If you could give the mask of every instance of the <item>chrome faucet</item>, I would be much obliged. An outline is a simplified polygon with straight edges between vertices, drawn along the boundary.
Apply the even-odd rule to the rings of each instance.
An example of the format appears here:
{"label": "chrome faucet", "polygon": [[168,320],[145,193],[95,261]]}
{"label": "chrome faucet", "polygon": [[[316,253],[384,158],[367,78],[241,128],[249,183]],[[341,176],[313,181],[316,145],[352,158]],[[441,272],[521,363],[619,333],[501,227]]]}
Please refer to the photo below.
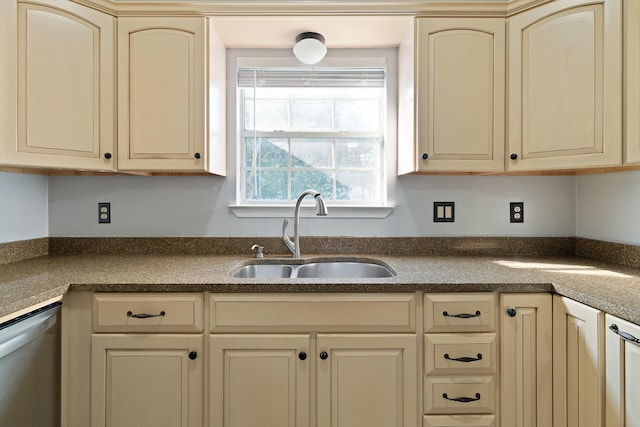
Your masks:
{"label": "chrome faucet", "polygon": [[305,197],[309,195],[314,197],[316,205],[316,215],[321,216],[326,216],[328,213],[327,208],[320,194],[314,190],[306,190],[300,194],[295,205],[294,216],[294,242],[287,236],[286,231],[288,223],[287,218],[283,222],[282,238],[285,245],[292,253],[294,258],[300,258],[301,254],[299,240],[299,212],[302,201]]}

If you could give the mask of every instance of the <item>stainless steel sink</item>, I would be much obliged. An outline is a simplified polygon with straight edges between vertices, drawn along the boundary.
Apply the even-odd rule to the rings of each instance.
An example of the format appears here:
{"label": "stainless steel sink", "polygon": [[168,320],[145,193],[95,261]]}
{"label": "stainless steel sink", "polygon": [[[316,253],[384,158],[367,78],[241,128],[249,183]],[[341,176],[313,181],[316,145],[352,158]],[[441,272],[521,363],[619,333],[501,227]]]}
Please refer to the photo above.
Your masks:
{"label": "stainless steel sink", "polygon": [[394,276],[393,272],[388,268],[384,266],[367,262],[332,261],[330,262],[316,262],[300,265],[297,269],[297,277],[302,278],[375,278],[390,277]]}
{"label": "stainless steel sink", "polygon": [[245,265],[231,272],[232,277],[243,278],[273,279],[282,278],[383,278],[396,276],[396,274],[391,268],[378,261],[368,260],[346,260],[322,259],[320,260],[311,260],[305,263],[258,263]]}
{"label": "stainless steel sink", "polygon": [[288,265],[274,264],[254,264],[250,265],[246,265],[242,267],[233,274],[233,277],[244,278],[262,278],[266,279],[273,278],[290,278],[293,270],[292,266]]}

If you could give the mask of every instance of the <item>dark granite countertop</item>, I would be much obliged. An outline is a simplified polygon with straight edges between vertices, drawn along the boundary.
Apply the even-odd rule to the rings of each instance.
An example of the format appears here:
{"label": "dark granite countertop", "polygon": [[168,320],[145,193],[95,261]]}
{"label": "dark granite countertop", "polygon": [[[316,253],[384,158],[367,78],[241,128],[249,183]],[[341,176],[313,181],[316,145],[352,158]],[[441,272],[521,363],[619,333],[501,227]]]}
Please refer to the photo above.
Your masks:
{"label": "dark granite countertop", "polygon": [[[462,292],[483,291],[506,292],[555,292],[640,325],[640,270],[576,257],[532,257],[394,256],[348,255],[341,259],[375,259],[386,263],[398,273],[395,277],[363,279],[243,279],[231,277],[229,273],[241,264],[256,261],[245,256],[153,255],[74,255],[70,256],[44,256],[0,266],[0,318],[68,292],[88,291],[105,292],[399,292]],[[291,259],[266,257],[264,263]],[[303,260],[310,260],[317,257],[306,255]]]}

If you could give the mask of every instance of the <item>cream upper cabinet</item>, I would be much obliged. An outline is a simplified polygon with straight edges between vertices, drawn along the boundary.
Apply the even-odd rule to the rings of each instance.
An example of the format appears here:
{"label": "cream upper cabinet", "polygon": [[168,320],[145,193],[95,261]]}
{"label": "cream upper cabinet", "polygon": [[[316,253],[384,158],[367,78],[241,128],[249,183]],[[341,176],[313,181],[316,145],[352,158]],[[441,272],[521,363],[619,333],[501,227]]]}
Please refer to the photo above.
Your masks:
{"label": "cream upper cabinet", "polygon": [[640,326],[631,323],[607,314],[605,318],[606,332],[605,338],[606,352],[606,427],[640,427],[640,412],[639,408],[640,396]]}
{"label": "cream upper cabinet", "polygon": [[640,2],[633,0],[626,0],[624,4],[625,53],[625,68],[624,72],[625,80],[625,103],[624,107],[625,117],[625,162],[631,164],[640,163]]}
{"label": "cream upper cabinet", "polygon": [[[207,18],[177,17],[156,18],[152,17],[120,17],[118,24],[118,169],[125,171],[180,171],[224,173],[225,156],[224,143],[224,109],[219,106],[224,103],[224,90],[215,90],[220,78],[209,81],[210,77],[224,75],[225,66],[224,55],[220,53],[221,46],[213,34],[211,40]],[[209,106],[209,91],[219,95]],[[211,118],[207,116],[210,110],[214,114]],[[215,64],[207,62],[215,57]]]}
{"label": "cream upper cabinet", "polygon": [[552,379],[552,296],[548,294],[502,294],[500,301],[500,322],[501,344],[500,355],[501,365],[500,372],[501,384],[500,425],[512,427],[545,427],[552,426],[553,410]]}
{"label": "cream upper cabinet", "polygon": [[416,23],[415,70],[415,148],[414,152],[415,171],[422,172],[454,171],[459,172],[476,172],[502,171],[504,167],[505,41],[505,20],[501,18],[417,18]]}
{"label": "cream upper cabinet", "polygon": [[567,169],[621,164],[622,156],[622,85],[621,0],[555,0],[508,18],[508,98],[507,102],[508,120],[508,171],[555,169]]}
{"label": "cream upper cabinet", "polygon": [[115,19],[111,16],[67,0],[44,0],[32,3],[7,0],[0,4],[1,24],[0,29],[0,87],[2,94],[0,105],[0,164],[12,166],[93,170],[113,170],[115,166],[115,60],[114,56],[115,30]]}
{"label": "cream upper cabinet", "polygon": [[553,388],[554,404],[554,427],[602,427],[604,418],[603,396],[604,390],[604,356],[603,329],[604,313],[564,297],[553,295],[553,356],[554,384]]}

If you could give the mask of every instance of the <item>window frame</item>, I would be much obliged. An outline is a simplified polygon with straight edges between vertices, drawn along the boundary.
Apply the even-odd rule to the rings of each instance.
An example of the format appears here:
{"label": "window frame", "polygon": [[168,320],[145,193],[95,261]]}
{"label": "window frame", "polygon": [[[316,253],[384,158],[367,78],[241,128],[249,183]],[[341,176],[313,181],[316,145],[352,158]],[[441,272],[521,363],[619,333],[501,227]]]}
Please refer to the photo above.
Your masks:
{"label": "window frame", "polygon": [[[398,81],[397,70],[398,48],[373,48],[371,49],[331,49],[326,57],[318,66],[336,67],[345,66],[379,66],[383,63],[386,68],[386,114],[381,151],[381,203],[328,200],[327,204],[333,217],[374,218],[384,218],[392,212],[394,206],[389,203],[389,194],[396,177]],[[236,73],[237,67],[244,66],[265,67],[269,66],[284,67],[301,66],[288,49],[227,49],[227,70],[229,111],[236,113],[228,116],[228,129],[234,129],[228,135],[228,143],[234,146],[229,151],[232,155],[235,166],[235,203],[228,206],[237,217],[275,217],[290,216],[296,199],[276,203],[269,201],[243,201],[241,179],[245,179],[240,175],[243,150],[242,135],[243,125],[238,118],[242,117]],[[304,208],[300,215],[307,216]]]}

